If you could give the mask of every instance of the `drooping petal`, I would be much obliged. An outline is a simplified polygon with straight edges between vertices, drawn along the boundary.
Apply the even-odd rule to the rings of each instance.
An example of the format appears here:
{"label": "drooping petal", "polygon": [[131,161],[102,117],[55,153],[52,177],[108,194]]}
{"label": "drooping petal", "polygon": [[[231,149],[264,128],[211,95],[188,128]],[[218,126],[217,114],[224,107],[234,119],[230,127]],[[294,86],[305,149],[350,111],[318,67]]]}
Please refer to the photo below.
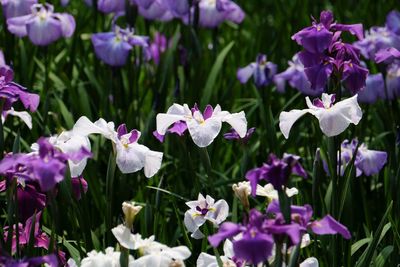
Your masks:
{"label": "drooping petal", "polygon": [[238,69],[237,73],[237,77],[240,82],[242,83],[246,83],[251,77],[253,75],[256,68],[256,62],[255,64],[254,62],[243,68]]}
{"label": "drooping petal", "polygon": [[52,16],[48,16],[45,20],[37,17],[31,22],[27,24],[27,30],[29,38],[33,44],[40,46],[44,46],[48,45],[57,40],[62,36],[62,29],[61,22],[57,19],[53,18]]}
{"label": "drooping petal", "polygon": [[219,133],[221,129],[222,125],[222,123],[221,119],[213,117],[199,123],[197,120],[193,119],[187,121],[187,124],[189,132],[195,144],[200,147],[205,147],[211,144],[216,137]]}
{"label": "drooping petal", "polygon": [[309,109],[299,110],[295,109],[288,112],[281,112],[279,118],[279,126],[282,133],[286,139],[288,139],[290,131],[295,122],[302,116],[311,111]]}
{"label": "drooping petal", "polygon": [[11,109],[6,111],[5,113],[6,114],[2,116],[2,121],[4,124],[5,117],[8,115],[14,116],[19,118],[27,125],[29,129],[32,129],[32,118],[28,112],[24,111],[15,111],[12,107]]}
{"label": "drooping petal", "polygon": [[179,121],[184,121],[186,120],[185,115],[187,113],[182,105],[177,104],[173,104],[168,110],[167,113],[161,113],[157,114],[156,118],[157,132],[162,135],[165,135],[166,132],[171,125]]}
{"label": "drooping petal", "polygon": [[28,35],[27,29],[26,25],[29,19],[30,20],[32,17],[32,15],[26,15],[24,16],[16,17],[8,19],[7,20],[7,30],[19,37],[23,37]]}
{"label": "drooping petal", "polygon": [[158,172],[161,167],[163,155],[163,153],[154,151],[148,150],[148,152],[146,153],[144,165],[144,173],[147,178],[149,178],[153,176]]}
{"label": "drooping petal", "polygon": [[383,151],[372,150],[364,149],[359,149],[358,152],[358,156],[355,163],[356,167],[362,171],[366,176],[370,176],[379,173],[379,172],[387,162],[387,153]]}
{"label": "drooping petal", "polygon": [[246,136],[247,130],[247,119],[246,119],[244,111],[240,111],[242,112],[229,114],[223,117],[222,116],[222,121],[225,122],[226,122],[231,125],[234,130],[238,133],[241,138],[243,138]]}
{"label": "drooping petal", "polygon": [[71,37],[73,34],[75,30],[76,25],[74,17],[72,15],[65,13],[61,13],[63,14],[54,14],[55,17],[60,20],[61,24],[61,29],[63,38],[64,37]]}
{"label": "drooping petal", "polygon": [[257,233],[254,237],[250,237],[242,238],[234,242],[233,241],[233,246],[234,252],[236,257],[244,260],[255,265],[268,259],[272,252],[273,247],[274,243],[272,236],[267,234],[261,233]]}
{"label": "drooping petal", "polygon": [[366,103],[371,104],[375,103],[379,98],[384,98],[385,92],[385,85],[384,81],[383,76],[381,73],[377,73],[379,74],[368,75],[366,81],[366,87],[358,92],[358,101],[362,103]]}
{"label": "drooping petal", "polygon": [[224,222],[220,227],[217,233],[208,237],[208,240],[213,247],[217,247],[220,243],[221,242],[226,239],[234,236],[240,233],[241,230],[239,225],[229,222]]}
{"label": "drooping petal", "polygon": [[140,170],[145,166],[146,156],[149,150],[148,148],[142,145],[136,143],[130,144],[126,146],[118,142],[116,146],[117,152],[116,161],[117,165],[121,172],[126,174],[135,172]]}
{"label": "drooping petal", "polygon": [[115,238],[117,239],[121,246],[122,246],[128,249],[137,249],[136,244],[136,239],[134,235],[132,234],[130,229],[121,224],[111,229],[111,230]]}
{"label": "drooping petal", "polygon": [[342,235],[345,239],[350,239],[351,235],[347,228],[343,225],[341,224],[332,217],[329,214],[322,219],[321,220],[312,222],[310,225],[311,230],[316,234],[320,235],[333,234],[338,234]]}
{"label": "drooping petal", "polygon": [[396,10],[394,10],[388,13],[386,20],[386,27],[391,31],[398,35],[399,33],[400,35],[400,12]]}
{"label": "drooping petal", "polygon": [[348,127],[350,123],[357,125],[362,117],[362,111],[357,101],[357,94],[352,97],[337,103],[330,108],[326,109],[320,109],[312,113],[318,118],[321,130],[326,136],[330,137],[338,135],[344,131]]}
{"label": "drooping petal", "polygon": [[309,258],[308,258],[301,263],[300,263],[299,267],[319,267],[319,265],[318,261],[315,257],[311,257]]}

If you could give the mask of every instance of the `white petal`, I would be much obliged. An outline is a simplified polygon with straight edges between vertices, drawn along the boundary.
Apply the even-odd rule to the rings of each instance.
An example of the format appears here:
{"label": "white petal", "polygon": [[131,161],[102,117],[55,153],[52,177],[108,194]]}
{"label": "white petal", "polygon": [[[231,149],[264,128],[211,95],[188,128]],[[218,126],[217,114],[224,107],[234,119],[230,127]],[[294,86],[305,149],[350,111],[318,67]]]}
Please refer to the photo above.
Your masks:
{"label": "white petal", "polygon": [[144,173],[147,178],[149,178],[153,176],[158,172],[161,167],[162,160],[163,156],[163,153],[149,150],[146,154],[145,158]]}
{"label": "white petal", "polygon": [[151,266],[158,267],[165,267],[161,265],[161,258],[159,254],[150,254],[141,257],[134,261],[130,266],[135,267],[147,267]]}
{"label": "white petal", "polygon": [[193,119],[188,120],[187,123],[189,132],[195,144],[200,147],[206,147],[211,144],[220,131],[222,126],[222,121],[218,118],[212,117],[208,119],[201,123]]}
{"label": "white petal", "polygon": [[288,112],[281,112],[279,118],[279,126],[282,133],[286,139],[288,139],[290,131],[294,123],[302,116],[311,111],[312,110],[308,109],[300,110],[295,109]]}
{"label": "white petal", "polygon": [[329,137],[338,135],[344,131],[348,127],[350,123],[357,125],[362,117],[362,112],[360,107],[357,101],[357,95],[337,103],[328,109],[320,109],[315,111],[314,115],[318,118],[321,129],[323,133]]}
{"label": "white petal", "polygon": [[319,265],[318,260],[316,258],[312,257],[308,258],[306,260],[301,263],[300,263],[299,267],[318,267]]}
{"label": "white petal", "polygon": [[198,267],[218,267],[218,263],[217,262],[216,257],[206,253],[202,252],[199,256],[197,260],[196,265]]}
{"label": "white petal", "polygon": [[159,113],[156,117],[156,129],[159,134],[164,135],[170,126],[176,122],[183,120],[185,120],[185,117],[182,115],[167,114],[163,113]]}
{"label": "white petal", "polygon": [[[12,107],[10,110],[6,111],[7,116],[8,115],[11,115],[19,118],[27,125],[29,129],[32,129],[32,118],[28,112],[24,111],[15,111]],[[4,118],[2,115],[2,120],[4,124]]]}
{"label": "white petal", "polygon": [[121,142],[117,142],[116,148],[117,150],[117,154],[116,161],[117,165],[121,172],[126,174],[135,172],[140,170],[144,167],[145,163],[146,156],[149,150],[148,148],[142,145],[135,143],[130,144],[127,146],[123,145]]}
{"label": "white petal", "polygon": [[101,118],[94,123],[90,121],[87,117],[83,116],[78,119],[78,120],[75,124],[72,130],[75,134],[86,136],[90,135],[91,134],[100,134],[104,136],[104,137],[113,141],[116,142],[117,136],[117,134],[114,129],[114,123],[112,122],[107,123],[104,119]]}
{"label": "white petal", "polygon": [[184,260],[190,257],[191,253],[189,249],[185,246],[179,246],[171,248],[167,248],[161,253],[168,256],[173,259],[182,260]]}
{"label": "white petal", "polygon": [[247,132],[247,122],[244,111],[240,111],[242,112],[230,114],[226,116],[223,118],[222,119],[223,122],[226,122],[231,125],[234,130],[238,133],[241,138],[245,137],[245,136]]}
{"label": "white petal", "polygon": [[135,245],[136,245],[136,240],[135,236],[131,233],[130,229],[121,224],[111,229],[111,230],[114,236],[123,247],[130,249],[137,249]]}
{"label": "white petal", "polygon": [[[227,217],[229,213],[229,207],[228,203],[225,200],[221,199],[223,200],[218,200],[213,207],[215,210],[214,212],[210,212],[210,210],[207,214],[208,216],[208,213],[212,214],[214,220],[213,222],[219,225],[221,223],[226,220]],[[207,216],[206,217],[207,219]]]}
{"label": "white petal", "polygon": [[226,257],[231,258],[234,256],[233,243],[228,239],[226,239],[223,246],[223,250]]}

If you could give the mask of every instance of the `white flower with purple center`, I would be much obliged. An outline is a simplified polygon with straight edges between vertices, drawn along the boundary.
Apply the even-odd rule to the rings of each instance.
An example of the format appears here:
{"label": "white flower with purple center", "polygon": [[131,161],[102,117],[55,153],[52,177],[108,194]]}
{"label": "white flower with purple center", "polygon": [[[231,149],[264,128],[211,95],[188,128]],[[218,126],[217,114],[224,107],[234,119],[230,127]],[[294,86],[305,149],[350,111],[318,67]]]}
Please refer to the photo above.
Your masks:
{"label": "white flower with purple center", "polygon": [[186,202],[186,205],[191,209],[185,212],[184,223],[188,231],[192,233],[191,236],[196,239],[200,239],[204,237],[204,235],[199,229],[207,220],[211,222],[216,226],[223,222],[227,218],[229,211],[229,207],[226,201],[222,199],[216,202],[211,196],[207,195],[206,198],[199,192],[198,199],[199,200]]}
{"label": "white flower with purple center", "polygon": [[167,110],[167,113],[159,113],[156,118],[157,132],[160,135],[165,135],[171,126],[178,122],[182,122],[186,124],[188,130],[195,144],[200,147],[206,147],[212,143],[221,130],[222,126],[222,122],[226,122],[232,126],[241,138],[245,137],[247,130],[247,122],[244,111],[237,113],[230,113],[227,111],[222,111],[220,106],[218,104],[214,109],[211,105],[207,105],[203,113],[197,108],[196,104],[194,108],[190,109],[187,104],[182,105],[174,104]]}
{"label": "white flower with purple center", "polygon": [[136,172],[144,168],[144,173],[147,178],[154,176],[157,173],[161,166],[163,153],[150,150],[149,148],[137,142],[141,134],[138,130],[132,130],[129,134],[124,123],[118,127],[117,131],[114,130],[114,122],[106,122],[103,118],[93,123],[88,118],[83,116],[76,123],[73,129],[75,133],[85,136],[92,134],[100,134],[113,142],[116,150],[116,162],[121,172],[126,174]]}
{"label": "white flower with purple center", "polygon": [[7,26],[9,31],[19,37],[28,36],[32,43],[39,46],[45,46],[50,44],[63,37],[71,37],[75,30],[75,21],[72,15],[65,13],[54,13],[54,8],[51,4],[45,3],[47,4],[35,4],[31,6],[31,14],[7,19]]}
{"label": "white flower with purple center", "polygon": [[357,94],[352,97],[336,103],[334,105],[335,99],[335,94],[330,95],[323,93],[321,99],[314,99],[312,103],[308,96],[306,99],[308,109],[299,110],[295,109],[288,112],[281,112],[279,119],[279,126],[281,131],[286,139],[288,139],[291,128],[298,119],[307,113],[314,115],[318,119],[320,128],[326,136],[330,137],[338,135],[344,131],[351,123],[357,125],[362,117],[362,111],[357,101]]}

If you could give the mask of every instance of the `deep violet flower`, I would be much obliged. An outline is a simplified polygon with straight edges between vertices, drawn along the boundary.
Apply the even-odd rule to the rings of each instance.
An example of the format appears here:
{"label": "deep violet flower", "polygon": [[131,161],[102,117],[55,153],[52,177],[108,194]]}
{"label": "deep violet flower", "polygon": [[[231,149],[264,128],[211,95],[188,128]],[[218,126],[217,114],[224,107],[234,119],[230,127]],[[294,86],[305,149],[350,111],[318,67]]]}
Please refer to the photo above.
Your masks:
{"label": "deep violet flower", "polygon": [[[17,188],[18,210],[18,217],[20,221],[25,221],[35,213],[35,211],[41,211],[46,205],[46,195],[40,191],[39,187],[37,183],[31,182],[19,182],[17,179]],[[7,182],[8,181],[4,180],[0,182],[0,192],[4,192],[7,188]]]}
{"label": "deep violet flower", "polygon": [[252,136],[256,129],[257,128],[253,127],[247,130],[246,134],[242,139],[240,136],[233,127],[231,130],[223,135],[224,138],[228,140],[239,140],[244,143],[247,143],[251,136]]}
{"label": "deep violet flower", "polygon": [[54,13],[54,9],[51,4],[45,3],[47,4],[34,4],[31,8],[31,14],[7,19],[8,30],[19,37],[28,36],[32,43],[39,46],[46,46],[54,42],[62,37],[71,37],[75,30],[75,21],[72,15],[65,13]]}
{"label": "deep violet flower", "polygon": [[10,18],[15,17],[23,16],[29,14],[31,11],[31,7],[32,5],[37,3],[39,1],[35,0],[1,0],[2,10],[3,8],[3,13],[6,19]]}
{"label": "deep violet flower", "polygon": [[311,84],[307,78],[304,70],[304,66],[300,60],[298,54],[295,54],[292,59],[293,60],[288,62],[289,66],[284,72],[274,75],[273,80],[277,87],[277,91],[283,93],[285,90],[285,83],[288,82],[290,86],[298,90],[305,95],[314,96],[320,96],[324,92],[324,88],[311,89]]}
{"label": "deep violet flower", "polygon": [[258,88],[269,85],[272,81],[273,77],[277,71],[277,67],[274,63],[267,61],[266,55],[260,54],[256,57],[256,62],[252,62],[247,66],[243,68],[238,69],[237,73],[237,77],[240,82],[245,84],[252,76],[254,79],[254,83]]}
{"label": "deep violet flower", "polygon": [[77,152],[67,154],[60,151],[50,144],[46,138],[40,138],[37,142],[39,147],[38,152],[34,152],[29,154],[8,154],[0,163],[0,173],[10,179],[17,178],[25,181],[33,181],[38,183],[42,191],[48,191],[54,188],[56,184],[63,180],[66,168],[67,160],[69,159],[75,162],[91,156],[91,153],[83,147]]}
{"label": "deep violet flower", "polygon": [[100,33],[93,34],[91,38],[95,51],[97,57],[107,64],[113,66],[121,66],[125,65],[130,51],[136,46],[148,47],[148,37],[142,36],[134,35],[134,29],[127,28],[123,29],[114,24],[112,32]]}
{"label": "deep violet flower", "polygon": [[277,158],[274,154],[270,154],[268,161],[260,167],[249,170],[246,174],[246,179],[250,181],[252,195],[256,197],[258,183],[262,180],[265,180],[273,185],[274,189],[280,191],[282,190],[282,186],[286,185],[291,174],[298,175],[306,179],[307,174],[300,163],[300,157],[295,155],[285,153],[282,159]]}
{"label": "deep violet flower", "polygon": [[358,49],[352,45],[343,42],[340,38],[342,31],[347,31],[356,36],[361,40],[363,37],[362,24],[345,25],[334,22],[333,15],[330,11],[322,11],[320,17],[320,23],[314,21],[312,26],[306,28],[293,35],[292,38],[305,49],[299,53],[299,57],[305,68],[305,73],[311,84],[311,89],[324,88],[326,85],[330,76],[335,75],[336,79],[342,81],[345,87],[354,94],[364,87],[366,78],[368,73],[367,69],[360,65],[359,57],[360,53]]}

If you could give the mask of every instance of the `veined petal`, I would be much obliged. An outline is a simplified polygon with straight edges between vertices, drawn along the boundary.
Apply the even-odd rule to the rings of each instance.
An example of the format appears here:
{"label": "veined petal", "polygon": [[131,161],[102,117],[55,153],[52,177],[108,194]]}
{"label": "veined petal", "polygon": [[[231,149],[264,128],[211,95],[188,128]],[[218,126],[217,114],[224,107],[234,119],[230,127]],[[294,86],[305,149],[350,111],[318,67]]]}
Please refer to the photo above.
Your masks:
{"label": "veined petal", "polygon": [[27,15],[23,16],[17,17],[7,19],[7,27],[10,32],[18,36],[18,37],[22,37],[27,36],[27,29],[26,24],[28,20],[32,18],[32,15]]}
{"label": "veined petal", "polygon": [[[213,222],[219,225],[221,223],[227,219],[229,212],[229,206],[227,202],[225,200],[221,199],[216,202],[213,207],[215,210],[213,214]],[[210,213],[210,212],[211,211],[207,212]],[[206,216],[207,217],[208,213]]]}
{"label": "veined petal", "polygon": [[334,105],[330,108],[326,109],[322,109],[315,110],[314,115],[318,118],[321,129],[323,133],[329,137],[338,135],[344,131],[348,127],[350,123],[357,125],[362,117],[362,112],[360,107],[357,101],[357,94],[352,97],[344,100]]}
{"label": "veined petal", "polygon": [[379,172],[387,162],[387,153],[383,151],[370,150],[366,149],[359,149],[358,153],[359,157],[357,159],[355,163],[356,167],[359,169],[367,176],[373,175],[379,173]]}
{"label": "veined petal", "polygon": [[87,136],[91,134],[100,134],[104,136],[104,137],[113,141],[114,142],[116,142],[117,136],[117,134],[114,129],[114,123],[112,122],[107,123],[104,119],[101,118],[94,123],[89,120],[86,116],[81,116],[75,124],[72,130],[74,134],[83,135],[83,136]]}
{"label": "veined petal", "polygon": [[147,178],[149,178],[153,176],[158,172],[161,167],[162,160],[163,156],[163,153],[150,150],[146,153],[144,165],[144,173]]}
{"label": "veined petal", "polygon": [[281,112],[279,118],[279,126],[282,133],[287,140],[291,129],[294,124],[299,118],[307,113],[311,112],[311,110],[310,109],[306,109],[302,110],[295,109],[288,112]]}
{"label": "veined petal", "polygon": [[218,118],[212,117],[200,123],[194,119],[188,120],[187,123],[189,132],[195,144],[200,147],[206,147],[211,144],[220,131],[222,126],[222,121]]}
{"label": "veined petal", "polygon": [[61,13],[63,14],[54,14],[53,16],[60,20],[61,24],[62,35],[65,37],[71,37],[73,34],[75,30],[76,25],[74,17],[72,15],[65,13]]}

